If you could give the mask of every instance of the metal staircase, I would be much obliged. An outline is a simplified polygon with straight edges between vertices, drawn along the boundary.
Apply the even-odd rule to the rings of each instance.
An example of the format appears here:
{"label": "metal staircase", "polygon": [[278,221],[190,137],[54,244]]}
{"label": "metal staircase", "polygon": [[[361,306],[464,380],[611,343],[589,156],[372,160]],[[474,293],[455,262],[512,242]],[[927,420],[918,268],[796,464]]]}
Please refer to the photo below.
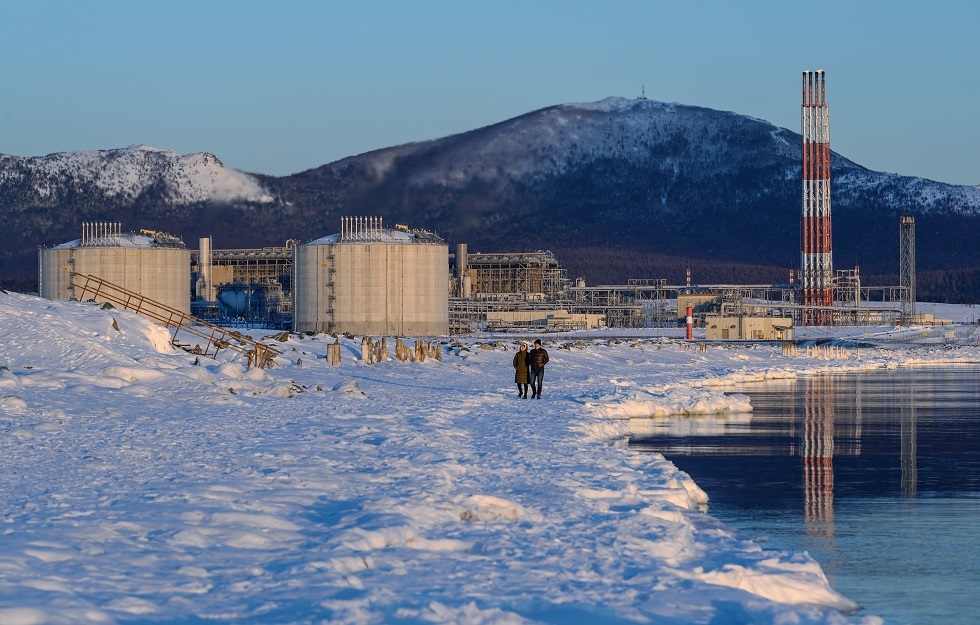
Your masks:
{"label": "metal staircase", "polygon": [[271,365],[274,358],[283,352],[277,349],[233,331],[206,322],[181,311],[94,276],[73,272],[70,286],[76,289],[75,296],[79,301],[92,300],[109,302],[125,310],[134,312],[173,329],[170,343],[188,352],[214,358],[221,349],[233,349],[248,358],[248,367],[266,368]]}

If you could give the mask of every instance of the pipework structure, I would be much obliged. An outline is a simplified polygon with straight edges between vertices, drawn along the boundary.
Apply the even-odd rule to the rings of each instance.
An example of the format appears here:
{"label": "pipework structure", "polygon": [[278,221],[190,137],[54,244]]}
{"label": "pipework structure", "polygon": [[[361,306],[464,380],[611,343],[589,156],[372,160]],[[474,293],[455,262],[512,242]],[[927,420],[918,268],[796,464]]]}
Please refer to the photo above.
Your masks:
{"label": "pipework structure", "polygon": [[469,253],[464,245],[457,247],[456,264],[456,273],[458,281],[454,288],[455,294],[463,297],[506,294],[538,294],[548,297],[558,297],[563,293],[567,283],[567,271],[563,269],[551,251],[503,253],[490,254],[484,253]]}
{"label": "pipework structure", "polygon": [[211,236],[199,238],[199,250],[190,250],[191,278],[196,297],[190,304],[195,317],[223,325],[256,324],[272,327],[288,327],[291,321],[293,249],[298,242],[294,240],[287,240],[285,246],[247,249],[213,249]]}
{"label": "pipework structure", "polygon": [[833,281],[834,275],[832,258],[830,145],[829,132],[830,115],[825,92],[825,70],[803,71],[802,78],[802,190],[801,251],[800,285],[804,325],[826,325],[832,321],[831,308],[834,304]]}
{"label": "pipework structure", "polygon": [[[339,239],[342,242],[380,242],[384,240],[384,233],[383,218],[379,217],[358,217],[341,217],[341,229]],[[407,232],[407,228],[403,226],[399,227],[396,223],[396,228],[400,231]]]}

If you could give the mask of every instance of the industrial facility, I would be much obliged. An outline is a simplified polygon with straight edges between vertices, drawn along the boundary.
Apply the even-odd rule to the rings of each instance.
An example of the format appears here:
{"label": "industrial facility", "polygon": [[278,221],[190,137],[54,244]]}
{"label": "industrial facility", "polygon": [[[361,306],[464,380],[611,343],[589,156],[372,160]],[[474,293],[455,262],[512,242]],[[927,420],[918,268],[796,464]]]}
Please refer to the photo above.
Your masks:
{"label": "industrial facility", "polygon": [[[669,285],[665,279],[632,279],[625,285],[586,286],[580,277],[572,286],[551,252],[492,254],[468,254],[466,245],[458,245],[450,306],[450,327],[455,334],[481,329],[520,329],[531,322],[547,326],[547,318],[567,319],[566,315],[601,316],[609,327],[649,327],[684,323],[689,309],[693,324],[707,329],[708,338],[722,340],[789,340],[793,325],[864,325],[898,321],[915,322],[914,219],[908,214],[901,218],[900,245],[900,286],[862,287],[859,268],[835,271],[833,267],[832,244],[830,121],[824,70],[803,71],[801,127],[802,140],[801,249],[798,286],[792,270],[788,284],[753,285],[741,284],[692,284],[689,268],[684,285]],[[576,327],[589,327],[585,321],[571,323]]]}
{"label": "industrial facility", "polygon": [[458,244],[455,259],[455,272],[458,278],[454,295],[466,298],[468,297],[492,294],[522,294],[535,293],[550,297],[558,297],[563,291],[567,282],[567,274],[550,251],[541,251],[525,253],[517,253],[469,254],[467,244]]}
{"label": "industrial facility", "polygon": [[859,269],[833,270],[829,118],[825,71],[803,71],[801,119],[802,174],[799,285],[792,268],[787,284],[692,284],[690,267],[684,284],[670,285],[664,278],[630,279],[627,284],[587,286],[583,277],[572,281],[551,251],[471,253],[466,243],[458,243],[452,256],[445,241],[434,233],[401,225],[386,227],[380,217],[342,217],[339,232],[303,244],[288,239],[283,247],[214,250],[211,237],[200,238],[198,251],[189,251],[178,237],[150,230],[124,234],[119,223],[83,223],[82,238],[39,251],[40,295],[53,299],[81,299],[72,275],[81,275],[91,284],[106,283],[222,327],[255,326],[317,332],[386,336],[432,336],[483,331],[559,331],[600,327],[629,328],[686,325],[704,327],[710,340],[791,340],[794,325],[856,325],[922,321],[915,311],[915,219],[909,214],[901,216],[899,238],[899,286],[863,287]]}
{"label": "industrial facility", "polygon": [[[179,237],[151,230],[141,230],[137,233],[124,233],[120,223],[114,222],[82,223],[81,238],[39,251],[39,291],[41,296],[53,300],[82,299],[72,285],[72,278],[75,273],[97,276],[130,291],[136,292],[185,313],[190,313],[190,252]],[[96,295],[95,301],[108,301]]]}
{"label": "industrial facility", "polygon": [[298,241],[288,240],[285,246],[244,249],[213,249],[211,236],[199,239],[199,250],[191,252],[191,281],[195,288],[190,307],[196,317],[225,325],[259,326],[285,329],[291,326],[293,250]]}

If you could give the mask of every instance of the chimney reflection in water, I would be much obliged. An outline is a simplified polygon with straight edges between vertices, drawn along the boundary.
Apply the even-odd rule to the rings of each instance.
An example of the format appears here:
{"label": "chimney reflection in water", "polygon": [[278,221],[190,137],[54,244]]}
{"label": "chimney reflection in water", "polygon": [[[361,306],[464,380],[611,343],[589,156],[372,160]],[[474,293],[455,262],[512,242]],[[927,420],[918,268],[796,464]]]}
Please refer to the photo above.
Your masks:
{"label": "chimney reflection in water", "polygon": [[802,455],[804,483],[805,522],[807,535],[826,537],[834,537],[833,491],[834,487],[833,456],[834,448],[834,415],[835,379],[831,376],[817,376],[806,379],[804,387],[804,422]]}
{"label": "chimney reflection in water", "polygon": [[903,497],[916,498],[917,488],[916,417],[915,399],[917,392],[916,378],[912,376],[906,388],[901,406],[901,488]]}

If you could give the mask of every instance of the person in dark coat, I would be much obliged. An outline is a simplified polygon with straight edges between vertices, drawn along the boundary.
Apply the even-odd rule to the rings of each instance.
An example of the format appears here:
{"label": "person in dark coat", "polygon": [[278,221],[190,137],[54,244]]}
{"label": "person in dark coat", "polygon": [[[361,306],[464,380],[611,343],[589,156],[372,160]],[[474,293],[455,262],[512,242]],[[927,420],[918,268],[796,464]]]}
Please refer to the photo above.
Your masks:
{"label": "person in dark coat", "polygon": [[527,344],[522,342],[517,353],[514,355],[513,364],[516,370],[515,375],[515,382],[517,383],[519,394],[519,398],[527,398],[528,385],[529,381],[528,356]]}
{"label": "person in dark coat", "polygon": [[534,348],[528,354],[528,359],[531,377],[531,382],[532,398],[540,399],[543,385],[544,371],[545,366],[549,361],[549,357],[547,351],[541,345],[540,339],[534,341]]}

